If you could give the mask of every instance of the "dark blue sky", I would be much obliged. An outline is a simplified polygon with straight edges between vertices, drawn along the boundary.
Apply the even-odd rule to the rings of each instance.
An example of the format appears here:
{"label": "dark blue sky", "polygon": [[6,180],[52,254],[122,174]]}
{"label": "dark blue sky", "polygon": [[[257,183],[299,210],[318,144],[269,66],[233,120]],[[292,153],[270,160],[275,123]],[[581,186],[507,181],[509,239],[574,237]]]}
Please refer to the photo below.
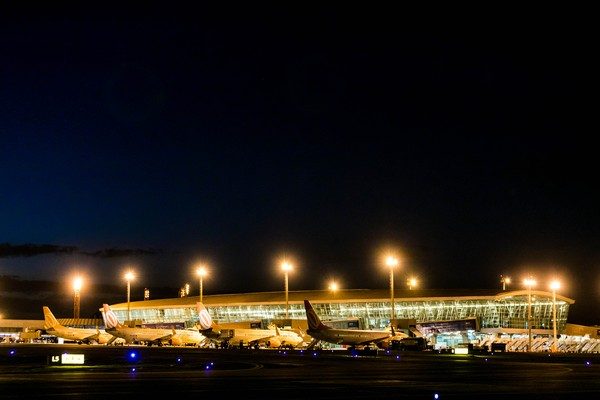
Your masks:
{"label": "dark blue sky", "polygon": [[[274,262],[284,252],[296,258],[298,267],[290,282],[290,290],[325,288],[327,276],[337,277],[346,288],[377,288],[388,285],[386,271],[377,265],[376,253],[383,246],[397,246],[405,260],[396,280],[400,287],[408,274],[416,274],[427,288],[499,288],[499,274],[511,274],[517,281],[529,271],[538,277],[541,288],[554,273],[565,280],[564,293],[578,301],[571,314],[583,322],[598,323],[600,288],[597,170],[592,103],[595,79],[590,28],[516,21],[465,26],[402,23],[382,10],[345,11],[321,10],[241,10],[232,14],[157,10],[118,13],[100,12],[4,13],[0,26],[0,188],[0,244],[74,246],[72,253],[6,254],[0,256],[0,275],[16,275],[26,279],[59,280],[78,267],[98,282],[123,284],[120,272],[131,262],[141,275],[134,296],[141,297],[141,288],[195,283],[191,267],[196,260],[207,260],[214,270],[205,293],[282,290],[283,279]],[[126,256],[105,258],[105,249],[121,249]],[[103,300],[98,298],[84,306],[93,311]]]}

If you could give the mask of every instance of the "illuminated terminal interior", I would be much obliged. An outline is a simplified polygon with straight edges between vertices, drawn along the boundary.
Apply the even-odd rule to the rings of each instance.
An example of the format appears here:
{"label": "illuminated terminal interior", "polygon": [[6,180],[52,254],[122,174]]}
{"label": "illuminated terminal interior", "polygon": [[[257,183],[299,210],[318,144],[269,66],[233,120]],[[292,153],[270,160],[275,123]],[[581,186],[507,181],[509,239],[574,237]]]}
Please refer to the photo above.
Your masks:
{"label": "illuminated terminal interior", "polygon": [[[414,321],[418,325],[435,322],[454,321],[471,318],[476,320],[478,333],[528,333],[529,306],[531,308],[531,331],[535,334],[551,335],[553,330],[553,292],[534,290],[499,291],[495,290],[424,290],[395,290],[394,295],[394,324],[402,329],[402,321]],[[358,321],[358,329],[380,329],[390,325],[392,301],[389,290],[350,289],[344,290],[288,291],[288,319],[286,320],[285,292],[270,292],[203,296],[203,302],[215,322],[222,323],[257,321],[262,323],[277,322],[285,326],[306,327],[304,300],[309,300],[323,321]],[[140,326],[156,324],[178,324],[190,327],[195,325],[199,319],[196,304],[199,300],[198,295],[178,298],[129,302],[132,323]],[[560,333],[566,325],[570,305],[574,304],[575,300],[556,294],[556,309],[557,329]],[[121,321],[127,320],[128,303],[118,303],[110,306]]]}

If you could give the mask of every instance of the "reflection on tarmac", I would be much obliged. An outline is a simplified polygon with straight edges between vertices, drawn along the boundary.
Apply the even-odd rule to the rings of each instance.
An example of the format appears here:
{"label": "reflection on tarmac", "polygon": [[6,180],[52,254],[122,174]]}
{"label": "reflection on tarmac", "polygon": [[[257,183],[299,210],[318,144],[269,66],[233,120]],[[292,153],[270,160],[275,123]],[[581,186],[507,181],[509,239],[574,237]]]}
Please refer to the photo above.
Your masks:
{"label": "reflection on tarmac", "polygon": [[[600,356],[502,354],[484,356],[401,352],[350,356],[345,352],[336,351],[219,350],[184,347],[133,347],[23,344],[19,345],[0,345],[0,395],[1,399],[47,397],[104,398],[102,399],[200,395],[247,398],[314,399],[371,399],[375,398],[454,399],[494,399],[519,398],[536,399],[597,398],[600,394]],[[84,365],[63,365],[58,360],[62,354],[84,355]]]}

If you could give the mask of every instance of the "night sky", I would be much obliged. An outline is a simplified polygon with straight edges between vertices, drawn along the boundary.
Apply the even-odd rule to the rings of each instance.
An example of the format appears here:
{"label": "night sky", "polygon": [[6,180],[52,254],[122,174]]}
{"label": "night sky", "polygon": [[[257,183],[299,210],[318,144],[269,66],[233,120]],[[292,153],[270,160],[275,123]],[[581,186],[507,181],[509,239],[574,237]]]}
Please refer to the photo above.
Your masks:
{"label": "night sky", "polygon": [[501,288],[500,274],[512,276],[515,289],[528,273],[535,275],[542,290],[555,275],[564,283],[560,292],[576,300],[569,317],[571,323],[600,324],[600,225],[596,129],[597,84],[594,43],[589,25],[521,20],[463,25],[456,21],[411,23],[384,10],[280,9],[193,12],[158,9],[136,10],[5,11],[0,18],[0,272],[0,313],[8,318],[42,318],[41,307],[48,304],[60,318],[72,314],[72,300],[66,279],[77,271],[89,279],[82,296],[82,316],[92,315],[104,302],[125,302],[124,270],[131,265],[139,276],[132,285],[132,300],[141,300],[144,286],[156,296],[174,297],[186,281],[198,292],[194,266],[201,261],[210,264],[211,275],[204,280],[204,294],[283,290],[283,276],[276,263],[284,254],[294,260],[295,270],[290,276],[290,290],[326,289],[330,277],[346,288],[388,288],[388,272],[377,257],[385,247],[396,249],[403,261],[395,276],[400,289],[409,275],[416,275],[424,288]]}

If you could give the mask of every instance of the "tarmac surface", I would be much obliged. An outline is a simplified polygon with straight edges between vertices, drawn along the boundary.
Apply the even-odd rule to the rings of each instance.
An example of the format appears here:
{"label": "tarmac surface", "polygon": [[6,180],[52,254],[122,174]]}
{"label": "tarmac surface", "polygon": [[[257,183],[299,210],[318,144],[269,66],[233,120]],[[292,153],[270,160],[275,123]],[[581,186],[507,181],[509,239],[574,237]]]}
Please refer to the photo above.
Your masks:
{"label": "tarmac surface", "polygon": [[[197,398],[282,399],[392,399],[583,399],[600,398],[600,355],[501,353],[476,355],[440,354],[428,352],[373,352],[352,355],[345,351],[296,351],[229,349],[202,349],[190,347],[158,347],[40,344],[0,344],[0,399],[45,398],[108,399],[123,398]],[[83,355],[83,364],[63,364],[63,354],[75,361]]]}

